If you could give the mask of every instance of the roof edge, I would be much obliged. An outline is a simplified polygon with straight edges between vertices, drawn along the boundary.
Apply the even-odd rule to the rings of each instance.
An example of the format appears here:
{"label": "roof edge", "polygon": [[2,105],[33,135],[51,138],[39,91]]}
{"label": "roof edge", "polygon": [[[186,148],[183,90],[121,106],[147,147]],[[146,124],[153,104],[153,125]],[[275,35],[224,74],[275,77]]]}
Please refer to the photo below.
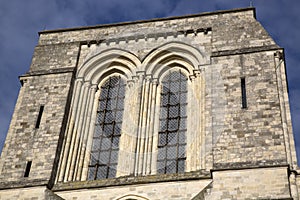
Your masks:
{"label": "roof edge", "polygon": [[161,18],[156,18],[144,20],[130,21],[124,22],[120,22],[108,24],[103,24],[88,26],[83,26],[71,28],[65,28],[49,30],[45,30],[38,32],[39,35],[43,34],[54,33],[71,31],[84,30],[92,29],[109,27],[126,25],[143,23],[159,21],[169,20],[187,18],[197,17],[211,15],[215,15],[227,13],[250,11],[251,11],[252,9],[254,18],[256,18],[256,11],[254,7],[250,7],[246,8],[240,8],[228,10],[222,10],[210,12],[205,12],[196,14],[192,14],[179,16],[173,16]]}

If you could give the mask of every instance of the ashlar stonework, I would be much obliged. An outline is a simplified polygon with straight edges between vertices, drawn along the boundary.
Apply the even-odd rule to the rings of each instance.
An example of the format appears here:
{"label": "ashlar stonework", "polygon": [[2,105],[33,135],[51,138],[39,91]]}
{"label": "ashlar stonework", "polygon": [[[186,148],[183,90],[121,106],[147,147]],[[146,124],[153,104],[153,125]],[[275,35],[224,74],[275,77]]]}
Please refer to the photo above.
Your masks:
{"label": "ashlar stonework", "polygon": [[291,122],[284,55],[284,50],[278,46],[256,19],[254,7],[192,15],[122,23],[65,29],[41,31],[29,71],[20,77],[21,88],[0,160],[0,199],[71,199],[144,200],[173,199],[182,200],[213,199],[299,199],[298,189],[300,182]]}

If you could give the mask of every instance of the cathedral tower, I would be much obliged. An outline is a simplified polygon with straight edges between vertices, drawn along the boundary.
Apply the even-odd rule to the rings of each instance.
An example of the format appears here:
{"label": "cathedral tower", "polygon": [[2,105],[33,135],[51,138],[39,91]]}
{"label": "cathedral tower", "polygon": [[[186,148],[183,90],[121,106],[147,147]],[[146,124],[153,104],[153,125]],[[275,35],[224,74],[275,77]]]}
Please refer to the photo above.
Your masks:
{"label": "cathedral tower", "polygon": [[284,50],[278,46],[256,19],[254,7],[193,15],[122,23],[65,29],[42,31],[28,72],[20,77],[21,88],[0,161],[0,199],[103,199],[116,200],[135,199],[139,200],[172,199],[298,199],[297,178],[297,163],[292,130],[285,69]]}

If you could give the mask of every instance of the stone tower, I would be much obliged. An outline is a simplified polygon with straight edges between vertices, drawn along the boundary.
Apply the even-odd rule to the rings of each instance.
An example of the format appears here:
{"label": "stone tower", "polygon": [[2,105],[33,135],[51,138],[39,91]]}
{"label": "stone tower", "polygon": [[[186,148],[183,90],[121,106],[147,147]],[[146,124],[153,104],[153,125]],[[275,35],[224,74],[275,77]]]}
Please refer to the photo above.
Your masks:
{"label": "stone tower", "polygon": [[100,199],[117,200],[134,199],[138,200],[177,199],[298,199],[298,171],[291,122],[285,69],[284,52],[273,40],[256,19],[254,7],[186,16],[76,28],[42,31],[28,72],[19,77],[22,85],[1,157],[0,166],[0,199]]}

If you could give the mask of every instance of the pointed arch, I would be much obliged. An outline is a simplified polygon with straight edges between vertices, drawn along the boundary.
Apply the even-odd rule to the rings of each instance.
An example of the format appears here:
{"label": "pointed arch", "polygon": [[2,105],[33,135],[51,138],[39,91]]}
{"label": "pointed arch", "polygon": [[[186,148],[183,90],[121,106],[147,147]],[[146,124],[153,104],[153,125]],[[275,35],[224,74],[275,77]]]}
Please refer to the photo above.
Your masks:
{"label": "pointed arch", "polygon": [[179,42],[171,42],[163,45],[157,48],[146,56],[143,62],[143,66],[146,74],[152,74],[154,78],[158,78],[160,75],[162,70],[164,70],[166,66],[170,66],[173,64],[178,64],[187,70],[189,74],[193,74],[193,70],[198,69],[198,66],[204,63],[206,59],[204,54],[200,50],[193,47],[187,44]]}
{"label": "pointed arch", "polygon": [[113,48],[114,49],[109,49],[101,52],[85,61],[79,69],[77,74],[77,78],[82,78],[86,81],[90,81],[93,84],[97,84],[103,75],[111,71],[117,71],[121,72],[129,79],[135,75],[136,68],[141,65],[141,63],[137,56],[127,51],[121,49],[117,49]]}
{"label": "pointed arch", "polygon": [[88,175],[88,179],[92,180],[110,178],[112,178],[116,176],[118,162],[119,146],[119,142],[121,135],[121,131],[122,127],[124,106],[125,90],[126,82],[119,76],[113,75],[108,77],[105,81],[101,83],[99,93],[97,105],[97,111],[93,114],[97,116],[96,118],[95,125],[92,142],[91,156],[90,161]]}

